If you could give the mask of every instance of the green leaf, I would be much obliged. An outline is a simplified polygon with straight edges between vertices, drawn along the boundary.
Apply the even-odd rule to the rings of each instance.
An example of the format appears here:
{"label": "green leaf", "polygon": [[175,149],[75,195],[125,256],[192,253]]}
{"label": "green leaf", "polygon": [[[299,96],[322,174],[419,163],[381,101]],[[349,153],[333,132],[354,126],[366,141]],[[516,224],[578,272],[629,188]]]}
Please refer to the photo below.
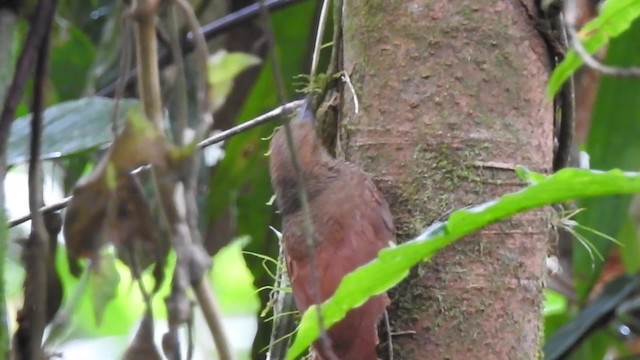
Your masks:
{"label": "green leaf", "polygon": [[[579,33],[579,37],[588,53],[593,54],[606,44],[609,40],[625,32],[640,15],[640,0],[610,0],[605,2],[598,16],[585,25]],[[547,89],[547,94],[550,98],[557,93],[563,84],[583,63],[581,58],[572,48],[563,60],[555,69],[549,81]]]}
{"label": "green leaf", "polygon": [[566,297],[550,289],[545,289],[544,291],[545,299],[543,312],[544,316],[544,323],[545,341],[551,337],[556,331],[571,320],[571,316],[568,305],[568,301]]}
{"label": "green leaf", "polygon": [[[58,344],[72,339],[96,337],[125,336],[130,333],[138,323],[141,316],[146,310],[145,303],[138,286],[134,281],[130,268],[118,260],[114,262],[120,279],[117,289],[117,295],[104,310],[103,316],[104,322],[98,326],[95,321],[94,292],[90,282],[90,270],[79,279],[74,276],[69,272],[68,257],[65,246],[59,246],[56,256],[56,266],[65,287],[64,312],[69,316],[53,323],[46,341],[47,344]],[[171,282],[166,280],[152,302],[154,317],[166,319],[167,316],[164,299],[171,291]],[[142,278],[146,288],[151,290],[154,285],[152,269],[148,269],[142,273]],[[176,258],[175,253],[171,252],[165,268],[166,273],[172,273],[175,266]]]}
{"label": "green leaf", "polygon": [[118,285],[120,281],[120,277],[115,264],[116,259],[112,251],[104,251],[101,254],[96,264],[91,267],[89,280],[95,320],[98,325],[102,324],[104,312],[107,306],[118,295]]}
{"label": "green leaf", "polygon": [[[636,171],[640,169],[640,109],[640,83],[638,79],[610,77],[601,78],[593,111],[589,136],[586,146],[592,168],[605,170],[616,168],[625,170]],[[631,196],[617,196],[595,199],[586,199],[580,202],[579,207],[588,210],[577,215],[576,220],[584,227],[596,230],[614,238],[618,237],[620,229],[627,217]],[[640,64],[640,49],[637,45],[637,41],[640,37],[640,19],[627,32],[613,40],[609,46],[606,63],[626,67]],[[573,267],[576,291],[580,299],[586,299],[601,271],[604,262],[598,260],[594,262],[584,247],[576,246],[573,253]],[[580,231],[586,238],[605,259],[614,244],[608,240],[588,232]]]}
{"label": "green leaf", "polygon": [[[427,260],[438,251],[459,239],[480,229],[485,226],[524,211],[577,198],[640,192],[640,173],[623,172],[619,170],[604,172],[568,168],[544,179],[535,175],[542,180],[517,192],[505,195],[498,199],[469,209],[464,209],[453,212],[446,223],[436,223],[415,239],[380,252],[377,258],[345,277],[334,295],[321,306],[325,324],[329,326],[345,316],[348,310],[365,302],[369,297],[384,292],[399,282],[407,275],[410,268],[423,260]],[[294,343],[287,354],[287,359],[293,359],[307,348],[318,336],[318,324],[314,305],[304,314]]]}
{"label": "green leaf", "polygon": [[[222,249],[214,256],[212,269],[210,272],[210,278],[213,288],[219,299],[222,311],[226,314],[241,314],[254,313],[259,310],[260,303],[253,284],[254,279],[253,276],[247,267],[242,252],[242,247],[251,240],[247,236],[236,239]],[[233,273],[233,277],[228,275]]]}
{"label": "green leaf", "polygon": [[[92,150],[106,144],[112,140],[112,117],[114,106],[114,100],[100,97],[89,97],[60,103],[46,109],[43,115],[43,128],[41,156],[46,159],[63,157],[88,150]],[[13,125],[8,145],[8,151],[7,160],[10,165],[28,161],[31,132],[31,115],[29,115],[16,119]],[[140,103],[134,99],[121,99],[118,118],[122,119],[128,110]]]}
{"label": "green leaf", "polygon": [[223,82],[232,80],[243,71],[250,67],[261,63],[261,59],[258,57],[249,53],[235,52],[230,53],[225,50],[220,50],[208,59],[208,79],[211,84],[217,85]]}
{"label": "green leaf", "polygon": [[211,100],[214,109],[218,109],[223,105],[233,86],[234,80],[239,74],[250,67],[257,65],[261,63],[261,59],[254,55],[246,53],[236,52],[229,53],[224,50],[220,50],[208,59],[208,81],[211,86]]}
{"label": "green leaf", "polygon": [[[640,288],[640,279],[637,277],[631,277],[625,275],[610,282],[594,302],[575,316],[573,320],[565,325],[558,331],[554,335],[549,338],[544,347],[545,359],[550,360],[565,358],[568,352],[579,344],[584,338],[588,334],[600,327],[606,325],[606,319],[610,318],[620,304]],[[578,359],[583,359],[584,357],[575,357]],[[603,358],[601,356],[592,358]],[[605,350],[609,347],[606,345]]]}
{"label": "green leaf", "polygon": [[515,170],[517,176],[522,180],[529,184],[534,184],[545,179],[545,175],[530,171],[524,167],[518,166]]}
{"label": "green leaf", "polygon": [[57,92],[60,101],[68,100],[80,97],[85,86],[89,70],[95,58],[95,48],[91,41],[84,32],[66,21],[60,21],[56,29],[57,31],[54,37],[51,52],[51,69],[49,75]]}
{"label": "green leaf", "polygon": [[545,317],[553,315],[565,313],[567,310],[568,305],[568,301],[566,297],[554,291],[548,289],[544,291],[545,297],[544,308],[543,313]]}
{"label": "green leaf", "polygon": [[623,247],[620,252],[620,256],[626,272],[631,274],[640,271],[640,252],[640,240],[638,237],[638,231],[633,217],[627,215],[625,222],[624,222],[618,235],[618,239],[622,244]]}

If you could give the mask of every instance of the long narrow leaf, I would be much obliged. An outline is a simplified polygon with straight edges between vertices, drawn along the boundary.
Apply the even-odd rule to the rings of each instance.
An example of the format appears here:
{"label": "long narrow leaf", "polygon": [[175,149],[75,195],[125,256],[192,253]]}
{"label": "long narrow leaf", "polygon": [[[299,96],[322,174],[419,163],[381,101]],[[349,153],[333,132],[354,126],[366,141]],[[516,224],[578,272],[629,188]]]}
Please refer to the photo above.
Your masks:
{"label": "long narrow leaf", "polygon": [[[640,170],[640,90],[640,80],[632,78],[601,77],[597,97],[594,105],[589,136],[586,146],[592,167],[600,169],[619,169],[636,171]],[[616,196],[603,198],[587,199],[580,202],[579,207],[589,210],[577,215],[576,219],[582,226],[593,229],[612,237],[617,238],[628,213],[631,196]],[[607,64],[624,67],[640,65],[640,48],[637,43],[640,38],[640,20],[637,20],[629,31],[613,40],[609,47],[606,60]],[[582,246],[573,248],[573,266],[576,292],[581,300],[586,299],[601,271],[603,265],[602,261],[593,262]],[[610,250],[616,244],[599,236],[579,231],[597,250],[606,259]]]}
{"label": "long narrow leaf", "polygon": [[[525,172],[526,179],[537,181],[520,191],[506,195],[494,201],[452,213],[448,221],[434,225],[415,239],[392,248],[381,251],[378,257],[345,277],[333,297],[321,305],[325,326],[329,326],[343,318],[347,311],[362,304],[371,296],[382,293],[398,283],[407,276],[409,269],[421,261],[428,259],[445,246],[490,224],[524,211],[577,198],[601,196],[616,194],[628,194],[640,192],[640,173],[623,172],[619,170],[604,172],[576,169],[565,169],[551,176],[545,177],[538,174]],[[318,336],[319,329],[314,306],[304,313],[297,336],[287,355],[287,359],[293,359],[307,348]]]}
{"label": "long narrow leaf", "polygon": [[[621,34],[630,27],[634,20],[640,17],[640,0],[610,0],[605,3],[598,17],[592,20],[583,27],[579,34],[585,48],[591,55],[604,46],[609,40]],[[563,60],[555,69],[548,84],[547,93],[550,97],[556,94],[563,84],[584,62],[581,58],[572,48]]]}

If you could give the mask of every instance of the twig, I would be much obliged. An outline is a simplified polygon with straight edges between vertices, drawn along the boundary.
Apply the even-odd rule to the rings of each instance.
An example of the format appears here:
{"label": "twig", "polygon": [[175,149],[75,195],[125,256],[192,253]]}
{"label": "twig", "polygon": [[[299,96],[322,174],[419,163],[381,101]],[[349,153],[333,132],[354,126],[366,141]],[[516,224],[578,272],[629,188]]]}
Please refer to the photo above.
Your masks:
{"label": "twig", "polygon": [[602,63],[590,54],[588,52],[580,40],[576,30],[577,8],[576,0],[569,0],[565,6],[565,17],[567,33],[569,34],[569,39],[572,47],[588,67],[602,74],[620,77],[640,77],[640,67],[635,67],[623,68],[619,67],[609,66]]}
{"label": "twig", "polygon": [[179,37],[180,35],[178,25],[177,12],[174,5],[169,10],[168,21],[170,36],[170,50],[175,63],[177,76],[173,92],[176,98],[175,105],[175,113],[173,117],[175,120],[175,137],[176,143],[182,146],[187,141],[185,137],[185,131],[188,125],[187,87],[186,82],[184,60],[180,50]]}
{"label": "twig", "polygon": [[[202,27],[201,31],[206,39],[209,40],[221,35],[237,26],[254,19],[260,14],[259,4],[253,4],[242,9],[230,14]],[[271,11],[274,11],[302,1],[304,0],[267,0],[264,5]],[[182,42],[182,53],[187,54],[194,50],[191,33],[188,33]],[[116,89],[116,84],[112,83],[96,93],[99,96],[113,97]],[[125,86],[131,85],[138,78],[137,69],[134,69],[126,74],[125,79]],[[159,67],[163,68],[172,63],[172,58],[171,53],[165,53],[160,58]]]}
{"label": "twig", "polygon": [[414,330],[408,330],[404,331],[400,331],[392,332],[391,335],[394,336],[404,336],[411,335],[415,335],[418,333]]}
{"label": "twig", "polygon": [[390,324],[389,315],[387,310],[385,310],[384,315],[384,319],[385,325],[387,332],[387,345],[388,353],[389,357],[388,360],[394,360],[393,344],[391,328]]}
{"label": "twig", "polygon": [[[173,238],[173,245],[178,257],[176,266],[174,270],[174,276],[170,298],[180,298],[184,300],[187,281],[191,284],[201,308],[217,349],[220,360],[232,360],[236,359],[226,335],[222,322],[222,316],[212,291],[204,275],[210,262],[209,257],[193,237],[194,233],[186,221],[187,209],[186,204],[180,204],[179,201],[185,201],[189,199],[181,182],[177,185],[175,199],[175,218],[172,223],[175,234]],[[175,326],[175,322],[170,321],[170,329]],[[173,316],[169,307],[170,318]]]}
{"label": "twig", "polygon": [[347,85],[351,93],[352,93],[354,105],[354,111],[357,115],[359,112],[359,103],[358,99],[357,94],[353,85],[347,72],[346,71],[342,73],[342,78]]}
{"label": "twig", "polygon": [[[203,148],[216,144],[250,129],[267,122],[289,114],[299,107],[304,102],[301,100],[296,100],[278,107],[266,113],[227,130],[212,136],[202,141],[198,145],[198,147]],[[42,207],[39,211],[43,213],[62,210],[67,206],[72,197],[69,196],[56,203]],[[31,214],[26,214],[9,220],[8,225],[10,228],[21,224],[31,219]]]}
{"label": "twig", "polygon": [[[197,141],[205,137],[208,130],[213,124],[213,119],[211,113],[211,106],[210,87],[208,77],[207,61],[209,54],[208,47],[204,36],[200,29],[198,20],[189,3],[185,0],[174,0],[184,14],[190,27],[193,41],[195,45],[196,59],[201,80],[198,84],[198,106],[200,123],[197,129],[196,137]],[[194,172],[198,170],[197,167]]]}
{"label": "twig", "polygon": [[481,168],[486,168],[502,170],[506,170],[515,171],[516,165],[511,163],[506,163],[494,161],[487,161],[489,162],[481,161],[475,161],[472,163],[472,167],[473,166]]}
{"label": "twig", "polygon": [[[72,197],[69,196],[56,203],[42,207],[39,210],[40,213],[44,213],[58,211],[64,209],[68,204]],[[14,227],[32,219],[32,214],[30,213],[10,220],[8,223],[9,228]]]}
{"label": "twig", "polygon": [[[337,72],[342,70],[342,47],[343,11],[343,0],[333,0],[333,14],[334,30],[333,28],[332,50],[328,73],[333,76]],[[340,89],[337,90],[341,93]]]}
{"label": "twig", "polygon": [[[303,177],[295,147],[292,133],[289,121],[284,121],[284,129],[288,148],[296,178],[296,183],[304,220],[305,240],[309,252],[311,273],[311,297],[316,305],[316,313],[319,326],[320,342],[329,360],[332,360],[337,357],[332,352],[329,340],[326,334],[326,330],[321,309],[319,305],[322,303],[319,292],[319,277],[317,271],[317,267],[314,244],[315,234],[314,226],[312,221],[309,203]],[[280,102],[284,104],[286,96],[283,80],[282,71],[279,60],[275,51],[274,43],[275,38],[270,17],[264,6],[264,0],[261,0],[262,17],[265,24],[265,30],[269,43],[269,56],[271,60],[276,86],[277,94]],[[305,106],[312,106],[311,101],[305,101]]]}
{"label": "twig", "polygon": [[118,128],[118,118],[120,101],[125,88],[125,80],[124,75],[130,71],[131,63],[131,54],[130,31],[130,21],[124,16],[120,16],[119,20],[122,29],[121,40],[122,48],[121,46],[120,70],[118,78],[116,81],[115,100],[112,118],[112,132],[114,140],[117,136]]}
{"label": "twig", "polygon": [[131,14],[135,21],[134,26],[137,68],[142,70],[138,87],[139,97],[143,105],[144,112],[156,129],[162,129],[163,126],[162,101],[160,89],[156,36],[155,17],[155,5],[152,0],[145,0],[137,3],[135,8],[131,9]]}
{"label": "twig", "polygon": [[[207,277],[202,276],[199,282],[194,287],[194,291],[195,293],[208,326],[212,334],[226,334],[220,315],[222,313],[208,281]],[[228,360],[236,358],[232,351],[230,343],[226,337],[220,336],[214,336],[215,345],[220,359],[226,359]]]}
{"label": "twig", "polygon": [[[575,123],[575,87],[574,78],[572,75],[565,83],[562,88],[559,96],[561,117],[559,125],[560,128],[557,136],[558,140],[558,147],[555,152],[553,169],[557,171],[567,166],[569,162],[570,155],[573,142]],[[553,24],[555,29],[560,32],[560,41],[565,50],[569,45],[568,35],[564,25],[565,21],[563,13],[559,13],[553,20]]]}
{"label": "twig", "polygon": [[[44,90],[47,74],[49,43],[53,14],[56,4],[56,0],[48,2],[53,8],[44,24],[46,31],[37,45],[37,59],[36,63],[32,111],[32,128],[28,177],[29,199],[29,207],[32,215],[31,234],[24,250],[24,261],[25,267],[28,271],[24,281],[25,293],[24,303],[19,321],[19,328],[16,334],[17,342],[16,350],[23,359],[39,359],[42,355],[42,339],[46,322],[47,286],[47,263],[43,260],[49,258],[49,236],[46,229],[43,214],[38,211],[43,204],[42,173],[40,157],[42,134],[42,114],[44,106]],[[45,7],[47,2],[41,2],[39,6]]]}
{"label": "twig", "polygon": [[[199,84],[198,97],[199,123],[195,138],[197,143],[204,138],[213,124],[210,90],[210,86],[207,75],[207,61],[209,53],[205,38],[200,30],[200,26],[191,6],[186,0],[174,0],[184,14],[191,29],[196,49],[196,59],[202,80]],[[194,273],[193,267],[189,266],[192,286],[199,304],[214,340],[220,360],[232,360],[236,358],[233,352],[231,344],[222,322],[222,313],[208,281],[204,275]],[[188,223],[190,239],[188,245],[194,254],[203,251],[201,237],[199,232],[198,223],[199,214],[197,200],[198,178],[200,167],[200,153],[195,153],[191,160],[190,168],[185,171],[184,186],[184,196],[187,218],[182,220]],[[178,252],[179,258],[182,253]]]}
{"label": "twig", "polygon": [[212,136],[202,141],[198,145],[199,147],[204,148],[214,144],[218,143],[238,134],[262,124],[275,119],[279,118],[284,115],[288,115],[303,104],[304,100],[296,100],[278,107],[266,113],[227,130]]}
{"label": "twig", "polygon": [[314,47],[310,72],[310,77],[314,77],[317,73],[317,68],[318,66],[323,37],[327,19],[328,11],[329,0],[323,0],[319,18]]}

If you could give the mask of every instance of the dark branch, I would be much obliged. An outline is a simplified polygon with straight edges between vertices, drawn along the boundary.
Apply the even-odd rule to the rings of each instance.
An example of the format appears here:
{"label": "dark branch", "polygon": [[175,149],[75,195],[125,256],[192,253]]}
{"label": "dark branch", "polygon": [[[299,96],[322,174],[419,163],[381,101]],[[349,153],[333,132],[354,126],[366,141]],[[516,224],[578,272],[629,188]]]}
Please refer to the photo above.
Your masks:
{"label": "dark branch", "polygon": [[[245,131],[284,115],[289,115],[302,104],[303,100],[296,100],[274,109],[266,113],[232,128],[214,135],[204,140],[198,144],[198,147],[204,148],[223,141]],[[65,208],[71,199],[71,197],[67,197],[59,202],[41,208],[40,212],[44,213],[58,211]],[[10,220],[8,224],[9,227],[14,227],[30,220],[32,215],[31,214],[27,214]]]}
{"label": "dark branch", "polygon": [[7,95],[0,116],[0,153],[4,153],[9,136],[12,122],[14,121],[15,112],[20,101],[23,93],[25,83],[34,64],[43,38],[48,31],[47,20],[52,17],[55,7],[55,2],[41,0],[38,6],[25,41],[25,44],[17,64],[13,80],[7,91]]}
{"label": "dark branch", "polygon": [[[227,15],[217,20],[202,27],[201,31],[206,40],[210,40],[248,21],[253,20],[259,16],[260,12],[260,4],[253,4],[242,9]],[[304,0],[268,0],[264,2],[265,8],[270,11],[275,11]],[[183,54],[188,54],[194,50],[195,46],[192,32],[189,32],[185,37],[181,43],[181,49]],[[113,97],[117,87],[117,83],[112,83],[96,93],[97,96]],[[137,80],[137,68],[125,74],[124,79],[125,87],[130,85]],[[160,56],[159,63],[161,69],[172,63],[173,59],[169,51]]]}
{"label": "dark branch", "polygon": [[25,294],[23,307],[20,311],[18,317],[19,327],[15,336],[16,342],[14,351],[19,355],[15,358],[32,359],[42,358],[42,338],[46,324],[47,308],[47,260],[49,256],[49,237],[42,213],[38,210],[43,206],[42,191],[42,172],[40,156],[42,133],[42,114],[44,106],[44,90],[47,74],[49,44],[53,15],[57,0],[39,2],[39,11],[43,11],[47,16],[40,22],[31,23],[31,27],[42,26],[42,34],[38,42],[34,42],[27,45],[33,47],[33,51],[37,50],[32,111],[32,133],[31,137],[28,186],[29,190],[29,206],[32,216],[31,234],[23,251],[23,261],[27,272],[24,282]]}

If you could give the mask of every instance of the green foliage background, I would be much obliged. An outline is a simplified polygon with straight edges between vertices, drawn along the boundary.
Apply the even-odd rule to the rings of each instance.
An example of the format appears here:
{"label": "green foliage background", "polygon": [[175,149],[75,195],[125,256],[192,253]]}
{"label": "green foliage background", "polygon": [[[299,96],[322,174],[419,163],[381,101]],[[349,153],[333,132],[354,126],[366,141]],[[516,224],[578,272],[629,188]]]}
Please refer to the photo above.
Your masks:
{"label": "green foliage background", "polygon": [[[416,240],[383,252],[378,259],[347,278],[336,295],[322,307],[327,321],[337,321],[350,307],[363,303],[368,296],[382,292],[402,280],[411,266],[430,257],[442,247],[492,222],[531,208],[583,197],[578,206],[586,209],[575,218],[585,228],[594,229],[618,240],[622,246],[592,232],[577,229],[605,259],[611,250],[619,246],[625,271],[634,275],[640,270],[637,214],[628,213],[634,193],[640,192],[640,174],[617,171],[601,173],[584,170],[566,170],[549,177],[521,170],[524,190],[477,208],[453,213],[448,222],[436,225]],[[47,103],[44,154],[63,169],[62,186],[67,193],[79,177],[94,166],[100,148],[110,140],[111,101],[91,97],[78,101],[113,80],[117,73],[118,28],[116,16],[117,4],[106,0],[61,0],[54,26]],[[268,138],[276,124],[269,124],[235,136],[225,144],[223,158],[208,181],[208,192],[202,203],[202,227],[214,223],[227,213],[232,214],[238,237],[215,256],[210,279],[225,313],[230,316],[242,315],[257,318],[267,296],[255,289],[273,283],[260,258],[243,255],[243,250],[276,257],[278,248],[276,238],[268,227],[280,223],[269,203],[272,193],[268,178],[267,156]],[[62,244],[58,253],[57,266],[65,288],[64,308],[70,313],[69,323],[52,332],[52,344],[63,344],[72,340],[122,336],[122,349],[126,346],[126,336],[134,330],[144,310],[143,302],[126,267],[116,260],[109,262],[102,273],[85,279],[75,279],[69,274],[65,251]],[[591,167],[600,170],[640,171],[640,79],[603,77],[593,112],[590,135],[584,149],[591,155]],[[591,53],[608,44],[606,63],[618,66],[640,65],[640,48],[637,43],[640,33],[640,0],[610,0],[599,18],[587,25],[586,46]],[[288,99],[296,97],[295,76],[306,73],[317,3],[304,0],[272,15],[276,55],[281,63]],[[594,284],[601,274],[605,262],[591,256],[582,243],[573,244],[573,269],[577,302],[549,290],[546,295],[545,334],[550,343],[564,345],[554,337],[566,324],[579,326],[586,324],[587,318],[581,310],[593,302]],[[234,123],[242,123],[279,105],[271,61],[266,60],[239,111]],[[612,347],[621,355],[629,353],[615,326],[609,323],[590,333],[570,357],[576,359],[601,359]],[[28,106],[31,97],[28,92],[20,104],[10,143],[9,164],[18,165],[24,161],[29,138]],[[9,246],[3,292],[7,297],[13,315],[20,302],[23,271],[16,246]],[[289,357],[302,353],[318,334],[315,317],[309,312],[303,316],[303,323]],[[548,92],[554,94],[581,64],[579,57],[571,51],[551,78]],[[11,49],[20,49],[28,27],[24,16],[17,26]],[[153,303],[156,317],[167,317],[162,298],[169,292],[166,282]],[[0,215],[0,239],[5,239],[5,222]],[[122,104],[122,112],[135,103],[128,100]],[[169,272],[175,261],[173,256],[167,266]]]}

